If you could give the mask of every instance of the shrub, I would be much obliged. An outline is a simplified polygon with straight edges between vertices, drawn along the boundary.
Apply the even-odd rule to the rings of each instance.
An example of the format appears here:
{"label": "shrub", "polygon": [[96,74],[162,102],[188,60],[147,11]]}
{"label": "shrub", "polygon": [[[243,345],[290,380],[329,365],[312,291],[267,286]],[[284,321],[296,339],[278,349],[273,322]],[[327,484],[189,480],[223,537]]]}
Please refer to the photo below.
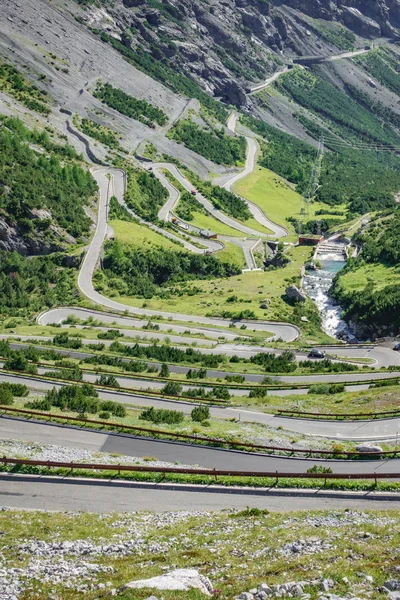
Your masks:
{"label": "shrub", "polygon": [[28,388],[26,385],[20,384],[10,383],[11,391],[12,389],[13,396],[18,397],[24,397],[28,396],[29,392]]}
{"label": "shrub", "polygon": [[99,418],[103,420],[107,420],[110,419],[110,413],[106,411],[103,411],[98,414]]}
{"label": "shrub", "polygon": [[163,363],[161,367],[159,376],[163,378],[168,378],[170,374],[170,371],[168,365],[165,363]]}
{"label": "shrub", "polygon": [[162,394],[170,396],[178,396],[180,395],[182,391],[182,387],[179,383],[175,382],[168,382],[161,390]]}
{"label": "shrub", "polygon": [[198,422],[203,422],[210,418],[210,411],[208,406],[196,406],[191,412],[191,417],[193,421]]}
{"label": "shrub", "polygon": [[126,415],[126,408],[122,404],[109,400],[107,401],[101,402],[99,407],[101,411],[104,411],[110,413],[114,416],[119,417],[125,417]]}
{"label": "shrub", "polygon": [[1,383],[0,386],[0,404],[5,405],[9,405],[13,404],[13,394],[11,388],[11,386],[7,383]]}
{"label": "shrub", "polygon": [[146,420],[158,424],[158,423],[177,424],[181,423],[184,419],[184,413],[179,411],[170,410],[164,409],[155,409],[153,406],[141,412],[139,419]]}
{"label": "shrub", "polygon": [[216,399],[229,400],[230,398],[230,394],[228,388],[224,387],[214,387],[212,390],[212,396]]}
{"label": "shrub", "polygon": [[49,400],[45,398],[46,399],[38,399],[25,403],[25,408],[28,408],[34,410],[46,411],[50,411],[51,409],[51,404]]}
{"label": "shrub", "polygon": [[99,378],[96,380],[96,384],[104,386],[119,388],[120,386],[119,382],[117,380],[114,375],[109,375],[101,374]]}
{"label": "shrub", "polygon": [[331,384],[327,383],[327,384],[322,383],[320,384],[314,384],[310,386],[308,390],[308,394],[331,395],[341,393],[345,391],[345,384]]}
{"label": "shrub", "polygon": [[267,390],[264,388],[260,387],[256,387],[252,389],[251,389],[249,393],[249,398],[263,398],[267,396]]}

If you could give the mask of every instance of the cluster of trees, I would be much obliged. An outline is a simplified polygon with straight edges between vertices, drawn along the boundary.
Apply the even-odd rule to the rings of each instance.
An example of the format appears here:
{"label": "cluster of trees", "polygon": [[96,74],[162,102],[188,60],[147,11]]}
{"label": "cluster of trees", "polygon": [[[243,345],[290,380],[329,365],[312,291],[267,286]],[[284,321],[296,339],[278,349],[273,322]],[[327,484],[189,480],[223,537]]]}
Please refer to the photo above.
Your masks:
{"label": "cluster of trees", "polygon": [[161,208],[168,198],[168,193],[152,172],[148,172],[140,169],[135,169],[130,166],[127,170],[127,188],[125,196],[125,200],[128,206],[139,216],[149,221],[157,221],[159,209]]}
{"label": "cluster of trees", "polygon": [[90,220],[83,207],[97,190],[97,185],[90,173],[76,164],[62,164],[57,156],[52,152],[49,157],[34,151],[27,143],[24,130],[15,127],[12,132],[7,126],[7,122],[2,121],[4,125],[0,130],[0,180],[2,185],[0,189],[0,208],[4,213],[10,224],[17,224],[25,237],[35,236],[37,230],[48,231],[52,221],[32,217],[32,209],[48,209],[58,224],[76,238],[90,231]]}
{"label": "cluster of trees", "polygon": [[47,392],[43,400],[33,401],[29,403],[28,408],[44,410],[50,410],[53,406],[62,409],[83,414],[87,413],[92,414],[100,413],[99,416],[106,419],[108,414],[117,417],[126,417],[126,410],[125,406],[119,403],[111,401],[99,401],[97,390],[88,384],[78,385],[64,386],[58,390],[55,387]]}
{"label": "cluster of trees", "polygon": [[85,134],[99,141],[110,148],[117,150],[122,150],[119,141],[118,136],[115,132],[110,129],[99,124],[94,121],[84,118],[82,118],[77,124],[80,130]]}
{"label": "cluster of trees", "polygon": [[306,369],[311,372],[322,373],[320,372],[332,373],[336,373],[356,371],[358,370],[358,366],[343,362],[334,362],[329,359],[324,359],[316,361],[308,360],[299,362],[299,368]]}
{"label": "cluster of trees", "polygon": [[360,56],[357,60],[368,72],[386,87],[398,95],[400,95],[400,82],[399,78],[400,70],[397,56],[392,53],[387,48],[379,48],[378,50],[369,53],[364,56]]}
{"label": "cluster of trees", "polygon": [[204,195],[211,201],[214,207],[237,219],[244,221],[251,218],[252,215],[245,201],[235,194],[219,186],[212,185],[210,182],[203,182],[199,187]]}
{"label": "cluster of trees", "polygon": [[4,406],[13,404],[14,397],[24,397],[28,396],[29,392],[27,386],[20,384],[15,384],[6,382],[2,382],[0,385],[0,405]]}
{"label": "cluster of trees", "polygon": [[131,96],[118,88],[114,88],[111,84],[99,82],[94,92],[94,96],[99,99],[108,106],[129,117],[142,122],[147,125],[152,126],[156,123],[162,126],[166,124],[168,120],[166,114],[159,108],[149,103],[145,99],[140,100]]}
{"label": "cluster of trees", "polygon": [[126,60],[145,73],[154,79],[160,81],[175,92],[180,93],[190,98],[195,98],[199,100],[204,107],[222,123],[226,121],[228,115],[227,111],[220,102],[216,100],[202,89],[198,83],[168,66],[167,62],[168,58],[159,45],[154,40],[152,43],[152,55],[139,46],[133,49],[108,34],[99,31],[98,33],[103,41],[110,44],[124,56]]}
{"label": "cluster of trees", "polygon": [[235,263],[220,260],[212,255],[198,255],[183,251],[176,251],[160,247],[153,247],[147,249],[125,246],[117,241],[107,243],[105,250],[104,266],[105,274],[111,278],[118,277],[125,283],[128,294],[147,298],[151,298],[160,293],[160,288],[179,282],[200,279],[229,277],[240,273],[240,269]]}
{"label": "cluster of trees", "polygon": [[191,194],[185,190],[181,192],[180,200],[175,210],[176,215],[182,219],[186,221],[192,221],[194,217],[193,213],[196,212],[205,214],[206,212],[202,204]]}
{"label": "cluster of trees", "polygon": [[0,89],[11,95],[23,104],[29,109],[45,115],[50,114],[50,109],[48,105],[48,98],[47,93],[25,79],[17,69],[11,65],[0,61]]}
{"label": "cluster of trees", "polygon": [[75,304],[79,296],[75,285],[76,270],[72,268],[63,268],[64,257],[60,254],[29,259],[20,255],[16,252],[10,252],[0,251],[0,316],[28,316],[32,313],[54,305]]}
{"label": "cluster of trees", "polygon": [[129,222],[133,222],[135,220],[125,207],[120,204],[115,196],[110,197],[109,210],[109,221],[116,220],[120,220]]}
{"label": "cluster of trees", "polygon": [[27,128],[19,118],[6,116],[0,114],[0,122],[4,127],[13,132],[21,140],[41,147],[48,152],[60,156],[65,161],[70,162],[75,160],[78,161],[83,161],[83,155],[77,153],[73,146],[66,144],[60,144],[53,142],[48,132],[53,130],[49,129],[49,128],[41,130]]}
{"label": "cluster of trees", "polygon": [[242,122],[255,132],[262,136],[268,143],[263,145],[261,158],[259,162],[263,166],[277,173],[298,186],[298,190],[301,191],[309,180],[313,163],[315,161],[316,153],[314,148],[308,144],[267,124],[265,122],[248,115],[242,117]]}
{"label": "cluster of trees", "polygon": [[270,353],[259,353],[250,358],[250,361],[254,364],[260,365],[264,368],[266,372],[277,373],[289,373],[295,371],[297,367],[295,353],[291,351],[285,351],[281,354],[277,355]]}
{"label": "cluster of trees", "polygon": [[166,345],[157,345],[155,344],[142,346],[136,343],[131,347],[116,341],[110,345],[110,351],[126,355],[126,356],[145,359],[151,359],[159,361],[163,363],[181,363],[198,364],[208,368],[215,368],[226,361],[225,355],[211,355],[204,354],[197,350],[190,348],[182,349]]}
{"label": "cluster of trees", "polygon": [[309,70],[300,70],[296,69],[280,78],[276,84],[279,89],[290,96],[302,106],[313,111],[330,124],[332,128],[340,133],[347,139],[363,140],[371,142],[399,144],[400,140],[399,136],[391,127],[384,124],[371,112],[359,104],[348,95]]}
{"label": "cluster of trees", "polygon": [[244,162],[246,154],[246,142],[244,137],[240,136],[235,137],[226,135],[223,130],[209,130],[200,127],[189,119],[184,119],[176,124],[170,131],[168,135],[173,139],[184,143],[185,146],[217,164],[234,165]]}
{"label": "cluster of trees", "polygon": [[400,286],[392,283],[376,289],[373,281],[369,281],[361,291],[348,291],[342,282],[342,276],[349,272],[355,272],[366,264],[376,265],[383,269],[400,265],[400,212],[398,208],[391,218],[382,220],[358,236],[358,242],[363,244],[362,251],[357,258],[349,260],[343,272],[338,275],[334,281],[333,294],[345,308],[344,315],[346,319],[354,319],[374,332],[378,332],[389,327],[391,331],[398,332],[400,328]]}
{"label": "cluster of trees", "polygon": [[[142,411],[139,418],[157,424],[164,423],[174,425],[182,423],[185,417],[184,412],[165,409],[156,409],[151,407]],[[202,423],[210,418],[210,409],[206,406],[196,406],[191,412],[191,417],[193,421]]]}

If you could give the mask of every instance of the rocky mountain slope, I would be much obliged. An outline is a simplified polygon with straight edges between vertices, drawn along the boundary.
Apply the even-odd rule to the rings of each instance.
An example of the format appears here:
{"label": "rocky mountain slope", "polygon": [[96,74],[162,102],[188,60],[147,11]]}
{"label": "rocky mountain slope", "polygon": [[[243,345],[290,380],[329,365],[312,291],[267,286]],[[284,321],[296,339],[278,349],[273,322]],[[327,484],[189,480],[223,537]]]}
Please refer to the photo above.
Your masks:
{"label": "rocky mountain slope", "polygon": [[89,5],[83,18],[88,25],[107,32],[118,38],[128,47],[135,48],[142,47],[152,52],[156,58],[167,57],[170,66],[198,80],[204,88],[225,101],[240,106],[247,102],[242,88],[246,81],[255,81],[274,71],[281,61],[291,57],[312,54],[331,54],[334,49],[333,43],[345,27],[355,35],[367,39],[398,36],[400,24],[400,0],[356,0],[352,2],[344,0],[224,0],[213,0],[206,3],[195,0],[118,0],[112,3],[100,0]]}

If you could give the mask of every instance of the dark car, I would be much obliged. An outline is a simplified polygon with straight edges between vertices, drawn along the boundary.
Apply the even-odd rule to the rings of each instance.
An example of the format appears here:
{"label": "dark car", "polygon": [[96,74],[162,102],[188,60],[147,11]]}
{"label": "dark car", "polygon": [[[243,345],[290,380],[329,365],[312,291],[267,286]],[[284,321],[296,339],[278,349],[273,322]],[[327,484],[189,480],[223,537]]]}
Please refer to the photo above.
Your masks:
{"label": "dark car", "polygon": [[393,346],[393,350],[398,351],[400,351],[400,343],[396,343],[394,347]]}
{"label": "dark car", "polygon": [[308,355],[309,358],[317,358],[321,359],[325,358],[326,355],[324,351],[317,349],[313,348]]}

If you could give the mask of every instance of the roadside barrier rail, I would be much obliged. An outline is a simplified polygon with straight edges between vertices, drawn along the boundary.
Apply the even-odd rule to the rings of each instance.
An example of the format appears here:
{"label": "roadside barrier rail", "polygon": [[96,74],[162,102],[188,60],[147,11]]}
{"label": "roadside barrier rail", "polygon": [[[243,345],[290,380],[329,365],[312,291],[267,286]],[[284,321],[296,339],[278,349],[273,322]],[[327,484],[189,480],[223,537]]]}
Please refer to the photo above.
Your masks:
{"label": "roadside barrier rail", "polygon": [[180,439],[184,441],[203,442],[233,449],[233,450],[244,449],[250,451],[255,451],[268,453],[281,452],[291,455],[299,454],[311,456],[333,456],[337,457],[341,456],[367,459],[372,456],[375,460],[380,458],[397,457],[400,453],[400,448],[389,451],[361,453],[354,451],[345,451],[302,449],[288,448],[276,446],[264,445],[248,443],[239,441],[232,441],[202,436],[171,432],[164,430],[154,429],[101,420],[92,419],[88,419],[84,417],[75,417],[44,412],[25,409],[13,408],[6,406],[0,406],[0,411],[4,413],[14,413],[26,415],[33,417],[46,417],[46,421],[57,420],[80,423],[83,427],[86,424],[101,427],[105,426],[111,429],[149,434],[166,438]]}
{"label": "roadside barrier rail", "polygon": [[205,475],[213,477],[247,477],[283,479],[305,479],[344,480],[376,480],[387,479],[396,480],[400,479],[400,473],[384,473],[380,472],[368,473],[303,473],[262,472],[208,469],[201,468],[159,467],[128,465],[110,465],[91,463],[82,463],[50,461],[42,461],[1,457],[0,462],[5,466],[11,465],[20,466],[30,466],[37,467],[74,469],[100,471],[129,472],[150,473],[173,474]]}
{"label": "roadside barrier rail", "polygon": [[284,416],[293,416],[297,418],[313,418],[323,420],[331,418],[339,420],[342,419],[350,419],[348,420],[357,419],[370,420],[396,417],[400,417],[400,408],[391,411],[387,411],[375,413],[317,413],[286,409],[278,409],[277,414]]}
{"label": "roadside barrier rail", "polygon": [[21,371],[17,371],[0,369],[0,377],[1,373],[22,379],[26,379],[34,381],[41,381],[63,385],[75,385],[80,386],[83,384],[87,384],[98,390],[104,392],[108,392],[116,394],[125,394],[130,395],[134,398],[151,397],[155,396],[161,400],[194,404],[203,404],[213,406],[230,406],[229,401],[221,399],[198,397],[194,397],[181,395],[173,396],[163,394],[161,390],[154,391],[140,388],[125,388],[121,386],[118,387],[84,381],[79,381],[62,377],[37,374],[33,374]]}

